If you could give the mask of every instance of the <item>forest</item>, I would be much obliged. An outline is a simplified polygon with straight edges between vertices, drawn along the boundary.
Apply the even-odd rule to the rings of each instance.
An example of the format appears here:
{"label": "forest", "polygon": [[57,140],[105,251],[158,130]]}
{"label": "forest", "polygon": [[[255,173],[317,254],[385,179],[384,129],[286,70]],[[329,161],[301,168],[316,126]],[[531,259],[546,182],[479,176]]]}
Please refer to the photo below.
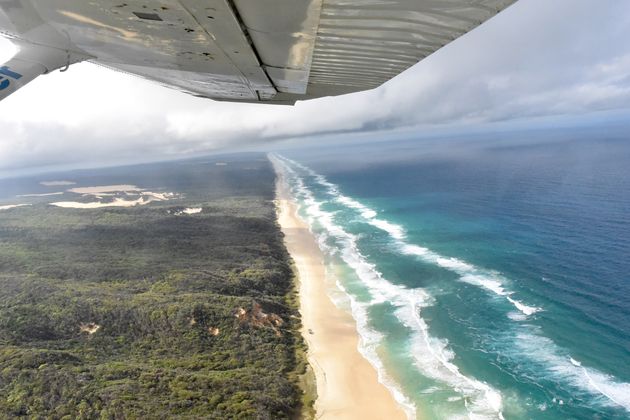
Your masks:
{"label": "forest", "polygon": [[[180,418],[237,419],[274,419],[308,417],[313,396],[303,390],[308,377],[304,343],[299,332],[300,323],[292,267],[275,214],[274,199],[275,173],[264,155],[252,154],[56,174],[85,186],[123,183],[178,194],[172,200],[152,202],[145,206],[86,209],[61,208],[50,205],[51,196],[29,198],[29,205],[0,211],[0,416],[8,418],[103,419],[155,419]],[[37,182],[40,178],[1,181],[0,186],[13,194],[51,191]],[[203,209],[197,214],[181,214],[189,206]]]}

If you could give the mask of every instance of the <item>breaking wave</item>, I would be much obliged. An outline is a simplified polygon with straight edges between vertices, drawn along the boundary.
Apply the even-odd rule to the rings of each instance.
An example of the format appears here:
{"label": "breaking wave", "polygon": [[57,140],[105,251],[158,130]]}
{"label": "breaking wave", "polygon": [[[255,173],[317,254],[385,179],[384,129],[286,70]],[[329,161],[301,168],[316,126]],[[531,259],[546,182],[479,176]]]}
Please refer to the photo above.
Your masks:
{"label": "breaking wave", "polygon": [[[612,376],[584,366],[557,346],[552,340],[533,331],[516,334],[515,347],[519,354],[535,354],[534,363],[529,369],[534,369],[544,372],[544,376],[553,380],[558,383],[568,384],[579,391],[572,394],[577,397],[586,396],[581,394],[595,395],[595,401],[601,405],[610,406],[620,406],[630,412],[630,383],[619,382]],[[505,351],[509,354],[510,350]]]}
{"label": "breaking wave", "polygon": [[[583,365],[546,337],[533,325],[521,323],[543,308],[528,305],[515,298],[515,293],[508,288],[509,281],[498,272],[481,268],[456,258],[443,256],[425,247],[407,242],[404,227],[378,217],[378,212],[350,197],[343,195],[337,186],[329,182],[325,177],[294,161],[275,155],[274,157],[291,176],[294,184],[294,194],[304,202],[311,227],[315,220],[321,225],[327,235],[336,239],[341,246],[339,250],[340,256],[357,274],[372,296],[372,300],[369,304],[358,302],[350,296],[353,314],[357,320],[362,338],[368,347],[373,349],[379,342],[378,333],[367,326],[367,306],[387,301],[396,307],[395,314],[398,320],[413,331],[411,341],[415,351],[412,356],[420,372],[453,388],[463,396],[470,415],[501,417],[502,398],[500,393],[481,381],[463,375],[452,361],[454,355],[448,347],[448,341],[429,336],[427,324],[421,316],[423,308],[433,305],[433,299],[424,289],[411,289],[393,284],[384,279],[373,264],[369,263],[357,248],[357,237],[346,231],[334,222],[334,212],[324,211],[300,176],[292,167],[299,169],[315,180],[334,201],[357,212],[365,222],[389,234],[398,252],[415,257],[426,263],[433,264],[458,274],[459,280],[487,291],[497,298],[503,298],[518,311],[506,313],[509,318],[516,321],[511,335],[500,344],[505,347],[502,353],[522,367],[523,358],[529,360],[527,375],[531,378],[550,379],[560,384],[569,385],[577,396],[593,396],[592,401],[600,405],[621,407],[630,412],[630,383],[620,382],[614,377]],[[363,349],[364,353],[380,371],[382,367],[374,351]],[[554,398],[554,403],[565,404],[562,400]],[[320,243],[326,243],[325,239],[320,239]]]}
{"label": "breaking wave", "polygon": [[377,217],[377,212],[354,199],[341,193],[338,187],[326,180],[324,176],[299,163],[280,156],[279,159],[304,171],[323,187],[327,189],[329,194],[337,202],[357,211],[367,223],[389,234],[400,252],[407,255],[418,257],[424,262],[433,264],[454,272],[460,276],[460,280],[469,284],[476,286],[503,297],[525,316],[529,316],[542,310],[542,308],[527,305],[513,297],[514,293],[506,289],[504,285],[506,279],[502,278],[500,274],[489,270],[485,270],[455,258],[442,256],[428,249],[405,241],[406,233],[403,227]]}
{"label": "breaking wave", "polygon": [[[330,237],[335,240],[338,255],[356,274],[370,294],[372,300],[362,303],[349,294],[352,313],[356,321],[361,339],[360,351],[378,370],[380,379],[392,392],[399,403],[406,407],[409,415],[415,418],[415,409],[413,405],[387,375],[382,362],[376,353],[376,349],[383,339],[382,335],[369,326],[368,308],[373,305],[387,302],[396,308],[394,313],[399,322],[412,331],[411,341],[414,350],[413,355],[415,365],[421,373],[427,377],[442,383],[461,395],[466,407],[467,413],[461,413],[472,417],[495,418],[502,418],[502,398],[500,393],[485,383],[462,374],[452,361],[454,354],[448,347],[448,341],[429,336],[427,323],[421,317],[422,309],[433,304],[433,297],[421,288],[409,288],[391,283],[362,255],[357,246],[357,237],[336,224],[333,219],[334,212],[322,210],[321,203],[317,201],[298,174],[280,157],[282,168],[289,176],[292,195],[300,200],[306,213],[308,224],[320,243],[326,243]],[[323,228],[320,232],[313,230],[314,222]],[[336,188],[330,183],[329,188]],[[320,182],[328,182],[320,178]]]}

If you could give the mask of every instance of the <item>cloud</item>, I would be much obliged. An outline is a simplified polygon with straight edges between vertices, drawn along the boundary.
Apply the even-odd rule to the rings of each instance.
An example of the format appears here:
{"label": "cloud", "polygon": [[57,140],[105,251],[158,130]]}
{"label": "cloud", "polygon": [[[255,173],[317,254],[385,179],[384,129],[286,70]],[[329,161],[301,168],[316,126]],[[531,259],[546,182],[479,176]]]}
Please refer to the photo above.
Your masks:
{"label": "cloud", "polygon": [[[73,66],[68,72],[42,76],[0,104],[0,169],[6,170],[62,164],[87,165],[145,160],[203,153],[230,147],[260,147],[282,138],[320,132],[402,127],[406,126],[501,121],[528,117],[585,113],[630,107],[630,2],[609,2],[604,7],[590,0],[520,0],[516,4],[465,36],[450,44],[378,89],[340,97],[303,102],[291,107],[215,102],[186,95],[149,82],[87,63]],[[0,44],[0,56],[7,53],[6,44]]]}

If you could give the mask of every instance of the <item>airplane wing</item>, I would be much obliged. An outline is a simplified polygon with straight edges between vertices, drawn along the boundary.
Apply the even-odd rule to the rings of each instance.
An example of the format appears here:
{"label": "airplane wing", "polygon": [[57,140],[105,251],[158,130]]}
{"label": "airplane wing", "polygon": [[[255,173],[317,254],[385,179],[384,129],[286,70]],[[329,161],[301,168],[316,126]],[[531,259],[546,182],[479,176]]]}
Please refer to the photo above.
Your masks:
{"label": "airplane wing", "polygon": [[100,0],[0,0],[0,34],[9,38],[18,46],[18,53],[0,68],[0,100],[38,76],[85,60],[145,78],[194,95],[217,100],[285,104],[326,96],[332,96],[371,89],[379,86],[455,39],[473,29],[511,4],[514,0]]}

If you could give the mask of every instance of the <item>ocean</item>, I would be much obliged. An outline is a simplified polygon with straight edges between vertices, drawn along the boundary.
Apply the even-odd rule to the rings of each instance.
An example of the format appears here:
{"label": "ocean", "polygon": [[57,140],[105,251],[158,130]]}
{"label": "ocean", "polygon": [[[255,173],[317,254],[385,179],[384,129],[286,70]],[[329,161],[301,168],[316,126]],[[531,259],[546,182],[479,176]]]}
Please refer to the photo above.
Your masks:
{"label": "ocean", "polygon": [[630,417],[630,138],[623,130],[610,134],[604,127],[583,127],[449,135],[423,137],[410,133],[387,139],[376,134],[355,143],[273,153],[287,175],[292,194],[325,255],[327,271],[342,292],[332,296],[336,303],[353,314],[361,338],[360,351],[377,369],[381,378],[412,418],[440,419],[445,418],[609,419]]}

